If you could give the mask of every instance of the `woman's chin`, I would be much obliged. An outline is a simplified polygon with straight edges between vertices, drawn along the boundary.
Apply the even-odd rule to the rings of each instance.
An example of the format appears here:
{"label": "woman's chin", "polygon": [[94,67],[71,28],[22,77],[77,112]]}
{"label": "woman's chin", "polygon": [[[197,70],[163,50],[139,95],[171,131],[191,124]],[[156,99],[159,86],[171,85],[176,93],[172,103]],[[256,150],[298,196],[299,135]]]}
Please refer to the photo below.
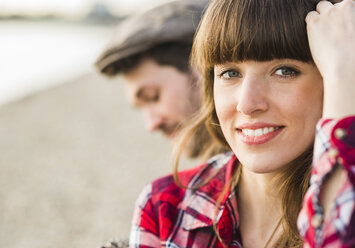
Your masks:
{"label": "woman's chin", "polygon": [[243,166],[243,168],[251,172],[259,174],[274,173],[281,170],[282,170],[283,166],[284,168],[283,164],[275,164],[275,161],[271,160],[268,160],[271,162],[267,162],[269,161],[265,159],[261,159],[253,160],[254,161],[240,159],[239,161],[240,161]]}

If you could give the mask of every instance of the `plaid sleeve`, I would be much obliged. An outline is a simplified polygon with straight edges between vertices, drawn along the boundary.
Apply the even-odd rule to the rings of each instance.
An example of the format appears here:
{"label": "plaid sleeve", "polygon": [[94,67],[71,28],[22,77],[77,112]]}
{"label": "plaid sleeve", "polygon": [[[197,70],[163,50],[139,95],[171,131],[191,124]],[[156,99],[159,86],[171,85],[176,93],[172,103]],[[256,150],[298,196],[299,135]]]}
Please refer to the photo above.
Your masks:
{"label": "plaid sleeve", "polygon": [[129,246],[132,248],[161,247],[160,242],[157,223],[158,222],[155,216],[154,211],[153,204],[151,200],[152,184],[148,184],[143,190],[137,200],[136,205],[133,216],[131,229],[130,236]]}
{"label": "plaid sleeve", "polygon": [[[355,176],[355,116],[337,120],[321,120],[317,126],[312,172],[310,186],[305,196],[303,204],[298,220],[298,227],[301,235],[304,239],[304,247],[355,247],[355,218],[354,214],[355,206]],[[319,196],[322,184],[331,174],[337,166],[343,167],[346,173],[333,207],[330,220],[326,222],[323,221],[323,210],[319,203]]]}

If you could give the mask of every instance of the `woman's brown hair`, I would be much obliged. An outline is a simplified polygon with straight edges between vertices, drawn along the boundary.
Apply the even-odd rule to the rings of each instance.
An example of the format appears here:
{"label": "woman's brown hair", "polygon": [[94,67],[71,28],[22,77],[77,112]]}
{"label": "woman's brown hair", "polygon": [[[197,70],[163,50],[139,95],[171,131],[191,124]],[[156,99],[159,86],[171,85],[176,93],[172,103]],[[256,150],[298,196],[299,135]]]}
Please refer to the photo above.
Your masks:
{"label": "woman's brown hair", "polygon": [[[181,185],[177,174],[180,155],[183,150],[184,145],[188,144],[190,136],[201,126],[205,126],[214,138],[226,148],[230,149],[222,133],[215,110],[213,92],[214,66],[221,63],[251,60],[258,61],[268,61],[274,59],[294,59],[313,64],[313,61],[308,42],[305,19],[307,13],[315,9],[319,0],[212,0],[198,28],[193,46],[191,60],[203,75],[203,104],[199,114],[189,128],[185,130],[179,144],[175,149],[173,157],[175,180]],[[280,178],[283,214],[282,222],[283,232],[276,243],[276,247],[302,247],[302,241],[298,233],[296,223],[298,213],[301,207],[303,197],[309,185],[310,170],[312,158],[312,147],[309,147],[304,153],[293,161],[290,169]]]}

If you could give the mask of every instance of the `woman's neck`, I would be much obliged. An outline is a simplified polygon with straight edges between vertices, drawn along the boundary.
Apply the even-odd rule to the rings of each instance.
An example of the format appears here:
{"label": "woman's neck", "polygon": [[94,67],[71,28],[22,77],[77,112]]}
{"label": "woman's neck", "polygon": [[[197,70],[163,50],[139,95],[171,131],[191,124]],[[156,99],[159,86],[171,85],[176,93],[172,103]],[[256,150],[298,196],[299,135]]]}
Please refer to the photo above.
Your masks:
{"label": "woman's neck", "polygon": [[[282,216],[282,212],[281,197],[277,178],[281,173],[275,173],[259,174],[251,172],[243,168],[238,184],[238,210],[240,218],[240,230],[243,241],[243,247],[264,247],[272,234]],[[280,233],[281,227],[274,236],[273,241]]]}

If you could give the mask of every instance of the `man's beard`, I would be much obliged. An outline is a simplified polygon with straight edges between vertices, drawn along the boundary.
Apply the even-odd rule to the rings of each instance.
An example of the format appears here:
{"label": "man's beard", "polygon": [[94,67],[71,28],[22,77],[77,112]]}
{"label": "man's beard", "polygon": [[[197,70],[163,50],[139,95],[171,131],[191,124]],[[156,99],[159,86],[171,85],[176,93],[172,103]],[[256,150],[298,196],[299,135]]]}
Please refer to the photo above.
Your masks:
{"label": "man's beard", "polygon": [[169,124],[164,124],[159,127],[159,131],[160,131],[166,136],[171,139],[173,139],[173,137],[179,132],[179,128],[178,126],[180,125],[176,124],[172,124],[168,125]]}

